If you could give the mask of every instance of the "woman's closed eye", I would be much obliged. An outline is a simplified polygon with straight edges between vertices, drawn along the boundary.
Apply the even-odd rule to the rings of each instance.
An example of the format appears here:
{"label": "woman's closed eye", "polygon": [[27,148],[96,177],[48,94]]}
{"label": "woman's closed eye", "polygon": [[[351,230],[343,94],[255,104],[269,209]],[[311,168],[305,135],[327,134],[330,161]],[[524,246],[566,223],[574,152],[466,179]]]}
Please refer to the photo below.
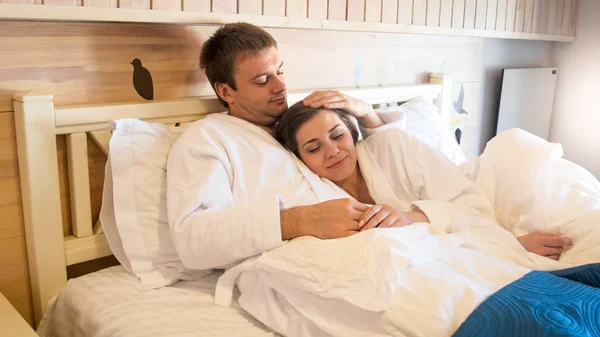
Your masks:
{"label": "woman's closed eye", "polygon": [[316,153],[320,148],[320,146],[317,146],[309,148],[308,147],[307,151],[312,154],[312,153]]}
{"label": "woman's closed eye", "polygon": [[343,138],[343,137],[345,133],[342,131],[341,131],[331,134],[331,139],[338,140],[342,138]]}

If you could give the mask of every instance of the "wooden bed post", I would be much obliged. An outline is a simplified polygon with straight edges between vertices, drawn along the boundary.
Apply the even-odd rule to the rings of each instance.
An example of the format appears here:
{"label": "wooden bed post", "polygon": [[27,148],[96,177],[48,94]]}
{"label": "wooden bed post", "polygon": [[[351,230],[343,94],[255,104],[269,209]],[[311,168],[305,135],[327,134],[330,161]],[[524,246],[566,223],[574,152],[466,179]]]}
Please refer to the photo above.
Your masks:
{"label": "wooden bed post", "polygon": [[449,124],[451,123],[450,119],[450,115],[452,107],[452,77],[450,74],[440,73],[432,73],[430,76],[430,83],[438,84],[442,84],[442,92],[438,97],[435,102],[440,112],[441,118]]}
{"label": "wooden bed post", "polygon": [[66,271],[65,253],[63,245],[63,236],[55,124],[55,116],[52,96],[34,96],[16,95],[14,99],[14,109],[22,199],[23,205],[30,278],[32,293],[35,322],[36,326],[39,324],[48,301],[64,286],[67,280]]}

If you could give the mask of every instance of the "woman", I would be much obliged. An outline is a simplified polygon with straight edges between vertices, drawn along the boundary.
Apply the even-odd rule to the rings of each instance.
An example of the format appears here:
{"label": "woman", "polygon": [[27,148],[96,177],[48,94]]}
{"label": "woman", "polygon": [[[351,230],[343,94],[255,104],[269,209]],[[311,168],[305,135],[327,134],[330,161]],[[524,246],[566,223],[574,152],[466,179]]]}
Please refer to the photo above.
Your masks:
{"label": "woman", "polygon": [[[373,228],[399,227],[418,222],[427,222],[439,224],[450,224],[454,215],[466,213],[482,217],[496,223],[491,204],[473,182],[469,180],[445,157],[401,130],[393,128],[370,135],[367,139],[358,141],[358,131],[347,112],[338,109],[310,107],[310,99],[293,104],[283,115],[276,126],[276,137],[283,145],[305,163],[307,167],[320,176],[330,180],[360,202],[373,205],[363,215],[358,225],[361,231]],[[538,239],[539,233],[531,233],[519,238],[519,242],[529,251],[557,260],[561,256],[563,237],[553,236],[561,245],[548,245]]]}

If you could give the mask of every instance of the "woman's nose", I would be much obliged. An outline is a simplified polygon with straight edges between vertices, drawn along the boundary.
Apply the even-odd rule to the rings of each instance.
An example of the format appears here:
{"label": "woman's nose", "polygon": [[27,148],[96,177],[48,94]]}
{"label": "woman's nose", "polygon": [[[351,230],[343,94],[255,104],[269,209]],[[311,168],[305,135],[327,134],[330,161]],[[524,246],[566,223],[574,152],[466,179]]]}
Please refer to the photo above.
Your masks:
{"label": "woman's nose", "polygon": [[339,148],[333,144],[328,144],[325,146],[326,152],[326,156],[329,158],[335,157],[339,152]]}

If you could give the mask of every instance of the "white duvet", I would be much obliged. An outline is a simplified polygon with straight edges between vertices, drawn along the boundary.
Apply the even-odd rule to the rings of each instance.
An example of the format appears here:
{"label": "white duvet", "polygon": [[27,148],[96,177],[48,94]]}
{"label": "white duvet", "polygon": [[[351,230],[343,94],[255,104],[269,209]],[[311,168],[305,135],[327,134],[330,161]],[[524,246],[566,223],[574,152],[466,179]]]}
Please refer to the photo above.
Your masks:
{"label": "white duvet", "polygon": [[[228,305],[234,283],[241,289],[240,306],[273,330],[288,336],[450,336],[475,308],[491,294],[533,269],[546,270],[566,268],[573,265],[600,261],[600,236],[598,232],[600,205],[600,183],[583,169],[561,158],[560,147],[545,142],[519,130],[512,130],[494,138],[478,161],[465,169],[493,203],[500,225],[467,213],[458,213],[444,225],[416,224],[401,228],[369,230],[348,238],[324,241],[312,238],[299,238],[249,260],[225,273],[219,281],[215,298],[217,304]],[[553,231],[573,238],[574,246],[564,254],[559,262],[525,252],[510,232],[520,235],[533,230]]]}

